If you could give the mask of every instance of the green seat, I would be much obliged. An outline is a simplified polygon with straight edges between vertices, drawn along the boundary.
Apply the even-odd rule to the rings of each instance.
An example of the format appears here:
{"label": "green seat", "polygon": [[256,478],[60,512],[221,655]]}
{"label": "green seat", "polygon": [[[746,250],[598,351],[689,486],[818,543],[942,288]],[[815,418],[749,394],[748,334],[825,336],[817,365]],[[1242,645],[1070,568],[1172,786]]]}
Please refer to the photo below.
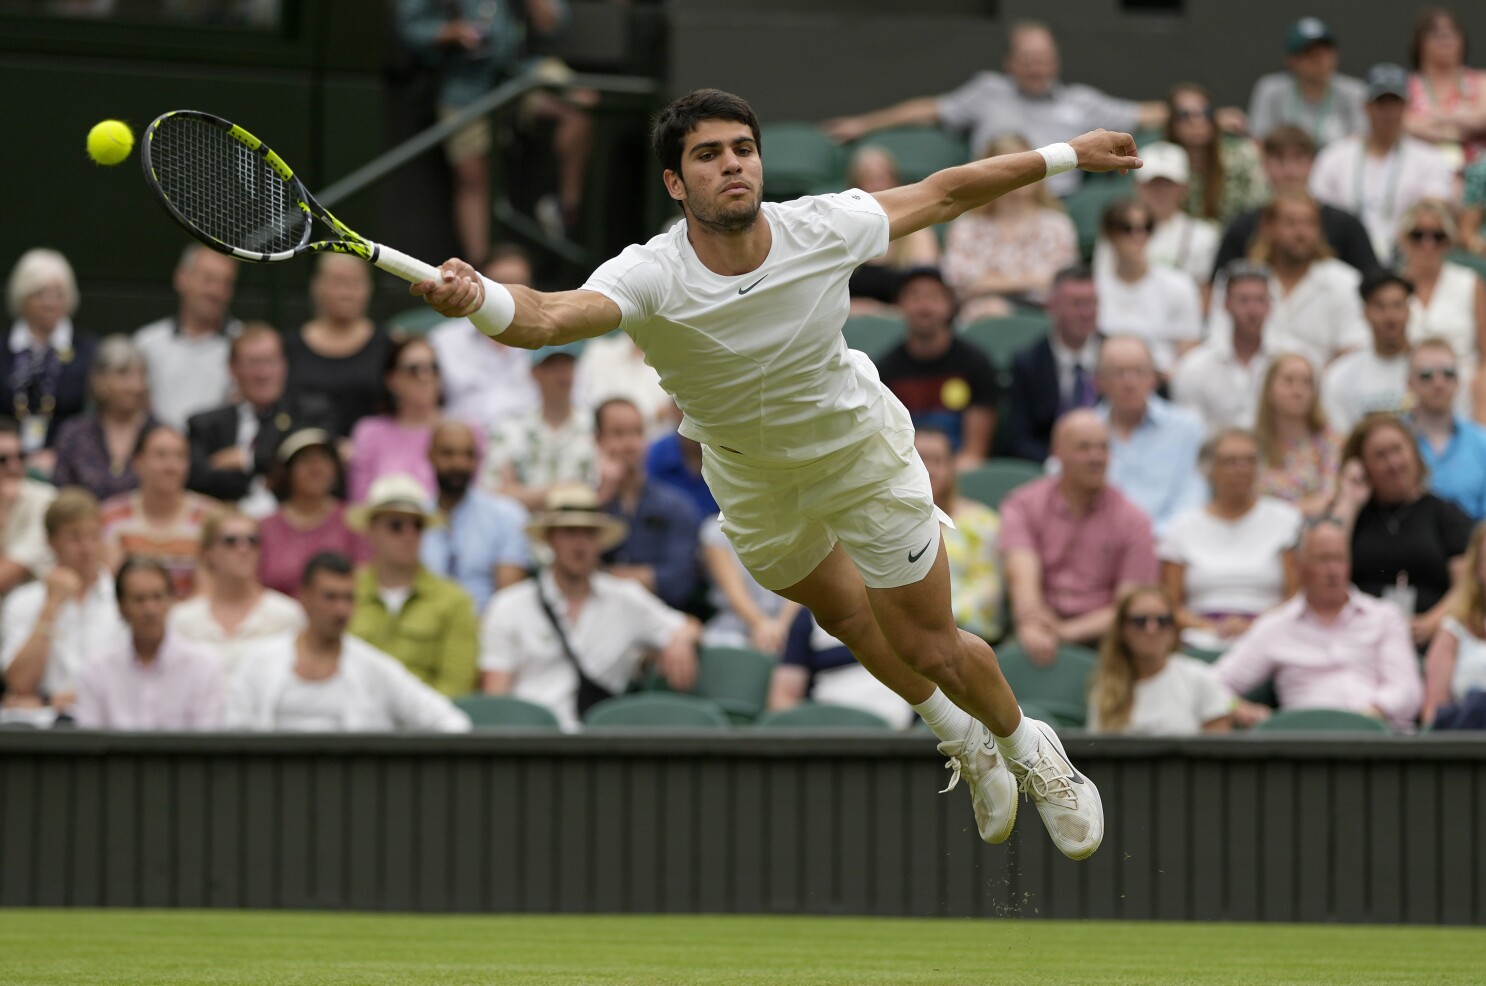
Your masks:
{"label": "green seat", "polygon": [[1046,337],[1049,330],[1049,319],[1043,314],[1020,314],[1002,317],[981,319],[970,324],[961,333],[962,338],[983,350],[994,364],[1003,390],[1010,387],[1012,365],[1017,354]]}
{"label": "green seat", "polygon": [[906,185],[917,182],[939,170],[966,163],[971,157],[965,139],[933,126],[893,128],[876,132],[862,138],[855,147],[870,146],[881,147],[890,153],[896,161],[902,180]]}
{"label": "green seat", "polygon": [[388,318],[385,324],[389,333],[395,337],[419,337],[427,335],[431,329],[447,319],[428,305],[419,305],[399,312]]}
{"label": "green seat", "polygon": [[1479,275],[1486,279],[1486,256],[1477,255],[1464,250],[1454,250],[1447,256],[1447,260],[1472,269]]}
{"label": "green seat", "polygon": [[764,728],[818,729],[852,729],[893,730],[892,725],[882,718],[870,712],[852,707],[831,704],[806,702],[789,709],[766,712],[758,720],[756,726]]}
{"label": "green seat", "polygon": [[1064,200],[1064,205],[1078,232],[1079,248],[1085,260],[1091,259],[1098,234],[1101,217],[1106,207],[1116,199],[1133,197],[1133,176],[1124,176],[1120,178],[1086,183]]}
{"label": "green seat", "polygon": [[1184,644],[1181,651],[1188,656],[1193,657],[1208,664],[1214,664],[1226,651],[1222,649],[1206,648],[1188,644]]}
{"label": "green seat", "polygon": [[761,158],[764,162],[764,191],[769,199],[786,199],[808,194],[824,188],[841,189],[843,182],[844,155],[841,148],[828,138],[817,124],[784,122],[765,125],[761,130]]}
{"label": "green seat", "polygon": [[1042,466],[1024,460],[1007,458],[989,460],[979,467],[960,473],[957,479],[957,487],[960,494],[983,503],[994,509],[998,509],[1003,498],[1013,489],[1043,476]]}
{"label": "green seat", "polygon": [[731,647],[703,647],[699,653],[698,676],[692,694],[716,702],[734,722],[751,722],[761,714],[766,704],[772,674],[777,662],[774,656],[747,648]]}
{"label": "green seat", "polygon": [[696,696],[661,692],[645,692],[618,696],[601,701],[590,708],[584,717],[585,726],[600,728],[726,728],[731,725],[727,715],[716,703]]}
{"label": "green seat", "polygon": [[1392,733],[1391,729],[1383,722],[1372,717],[1345,710],[1317,708],[1280,711],[1255,726],[1255,731],[1272,732],[1298,731]]}
{"label": "green seat", "polygon": [[512,728],[558,729],[560,725],[555,715],[546,707],[510,696],[473,694],[454,699],[454,704],[468,715],[475,729]]}
{"label": "green seat", "polygon": [[1095,653],[1088,648],[1072,644],[1059,646],[1054,662],[1046,666],[1033,664],[1020,644],[1012,640],[995,649],[1002,672],[1018,698],[1040,707],[1070,726],[1082,727],[1086,723],[1088,687],[1098,659]]}
{"label": "green seat", "polygon": [[904,324],[901,319],[895,317],[871,315],[855,315],[848,318],[841,330],[849,348],[863,352],[875,361],[902,341],[906,331]]}

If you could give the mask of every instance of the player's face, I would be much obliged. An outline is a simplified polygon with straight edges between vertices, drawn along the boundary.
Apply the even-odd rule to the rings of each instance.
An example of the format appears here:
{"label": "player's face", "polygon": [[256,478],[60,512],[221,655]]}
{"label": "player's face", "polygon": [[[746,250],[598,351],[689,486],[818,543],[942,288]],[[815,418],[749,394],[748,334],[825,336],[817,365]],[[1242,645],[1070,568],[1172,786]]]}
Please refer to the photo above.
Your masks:
{"label": "player's face", "polygon": [[715,232],[740,233],[749,230],[756,220],[762,200],[762,162],[752,132],[746,125],[730,120],[704,120],[686,136],[680,175],[667,170],[664,177],[672,198],[681,203],[695,222]]}

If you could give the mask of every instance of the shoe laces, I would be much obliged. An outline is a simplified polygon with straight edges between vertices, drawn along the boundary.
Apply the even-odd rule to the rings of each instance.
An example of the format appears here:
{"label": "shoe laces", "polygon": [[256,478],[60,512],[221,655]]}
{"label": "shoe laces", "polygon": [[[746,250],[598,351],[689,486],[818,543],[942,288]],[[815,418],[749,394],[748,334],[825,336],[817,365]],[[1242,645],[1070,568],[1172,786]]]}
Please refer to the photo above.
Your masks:
{"label": "shoe laces", "polygon": [[1019,790],[1036,800],[1058,802],[1070,809],[1077,809],[1077,797],[1070,780],[1043,751],[1039,750],[1037,758],[1025,766],[1026,770],[1018,780]]}
{"label": "shoe laces", "polygon": [[944,766],[952,771],[950,779],[946,787],[937,793],[944,794],[951,791],[956,787],[960,780],[962,771],[962,765],[958,756],[951,756]]}

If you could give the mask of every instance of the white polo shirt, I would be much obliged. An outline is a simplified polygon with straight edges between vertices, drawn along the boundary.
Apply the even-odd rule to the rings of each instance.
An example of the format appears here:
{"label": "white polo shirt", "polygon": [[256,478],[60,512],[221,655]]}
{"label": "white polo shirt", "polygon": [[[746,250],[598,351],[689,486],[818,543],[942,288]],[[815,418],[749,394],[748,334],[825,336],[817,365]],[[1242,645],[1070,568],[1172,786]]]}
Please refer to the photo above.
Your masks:
{"label": "white polo shirt", "polygon": [[[1318,371],[1344,351],[1371,347],[1371,334],[1364,317],[1359,292],[1360,272],[1341,261],[1329,258],[1315,261],[1288,294],[1284,293],[1277,279],[1270,278],[1272,306],[1264,331],[1268,348],[1275,354],[1294,352],[1311,357]],[[1231,318],[1225,310],[1226,278],[1220,277],[1216,283],[1210,304],[1209,335],[1231,338]]]}
{"label": "white polo shirt", "polygon": [[633,337],[685,415],[680,433],[706,445],[723,447],[764,462],[795,463],[819,458],[883,429],[887,402],[893,400],[868,356],[848,349],[840,331],[849,312],[848,282],[854,268],[887,252],[890,221],[872,195],[855,189],[780,204],[764,202],[760,217],[772,230],[771,250],[759,268],[740,276],[717,275],[702,264],[688,240],[685,220],[643,245],[633,245],[595,271],[583,287],[611,298],[622,311],[621,327]]}
{"label": "white polo shirt", "polygon": [[1420,198],[1453,199],[1453,177],[1450,165],[1437,147],[1406,135],[1387,155],[1380,157],[1365,153],[1363,135],[1355,134],[1333,141],[1319,152],[1309,179],[1310,190],[1317,200],[1356,214],[1365,225],[1377,257],[1385,262],[1394,253],[1401,218]]}
{"label": "white polo shirt", "polygon": [[[78,678],[90,658],[128,644],[128,632],[117,610],[113,578],[102,571],[80,600],[68,600],[59,607],[53,626],[50,650],[40,686],[49,696],[75,692]],[[17,588],[7,596],[0,610],[0,667],[8,669],[21,649],[30,638],[44,607],[47,590],[45,582],[33,581]]]}
{"label": "white polo shirt", "polygon": [[623,692],[648,651],[663,648],[685,624],[685,615],[671,609],[634,581],[596,572],[590,579],[591,596],[584,602],[575,623],[568,621],[565,603],[549,570],[544,570],[536,580],[525,580],[495,594],[482,618],[480,669],[513,674],[511,695],[549,708],[568,731],[579,727],[576,705],[578,677],[536,595],[539,587],[562,624],[564,633],[589,678],[618,694]]}

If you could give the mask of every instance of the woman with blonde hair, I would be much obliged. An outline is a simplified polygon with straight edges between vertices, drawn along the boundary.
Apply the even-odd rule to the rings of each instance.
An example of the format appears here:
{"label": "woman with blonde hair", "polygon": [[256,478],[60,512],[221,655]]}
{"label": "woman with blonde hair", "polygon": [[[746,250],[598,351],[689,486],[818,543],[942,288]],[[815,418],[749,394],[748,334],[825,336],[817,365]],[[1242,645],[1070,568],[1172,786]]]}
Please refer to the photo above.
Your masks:
{"label": "woman with blonde hair", "polygon": [[1473,529],[1465,557],[1464,569],[1455,603],[1431,641],[1425,660],[1425,696],[1420,719],[1425,725],[1433,723],[1440,709],[1463,705],[1472,691],[1486,691],[1486,553],[1482,546],[1486,536],[1486,523],[1480,523]]}
{"label": "woman with blonde hair", "polygon": [[1399,225],[1398,243],[1403,262],[1400,272],[1415,288],[1410,300],[1409,339],[1414,344],[1431,337],[1439,337],[1448,341],[1464,365],[1474,372],[1486,347],[1486,282],[1472,268],[1447,260],[1449,252],[1458,239],[1458,229],[1451,207],[1440,199],[1422,199],[1406,211]]}
{"label": "woman with blonde hair", "polygon": [[234,508],[222,508],[211,513],[202,524],[198,561],[208,589],[173,607],[168,617],[170,629],[184,638],[198,643],[221,659],[224,673],[231,675],[244,651],[261,638],[301,629],[305,618],[298,602],[263,585],[257,576],[261,552],[259,523]]}
{"label": "woman with blonde hair", "polygon": [[1341,438],[1330,426],[1321,405],[1315,371],[1308,358],[1288,352],[1275,357],[1264,378],[1255,425],[1262,456],[1259,492],[1293,504],[1307,517],[1323,514],[1333,495],[1340,458]]}
{"label": "woman with blonde hair", "polygon": [[[900,273],[917,267],[939,265],[939,240],[931,229],[923,229],[891,242],[885,256],[860,265],[848,280],[853,313],[873,313],[894,305]],[[857,149],[849,162],[845,177],[847,187],[860,189],[871,194],[901,186],[903,182],[896,160],[886,148],[869,144]]]}
{"label": "woman with blonde hair", "polygon": [[[1043,182],[1037,182],[1005,194],[985,206],[968,213],[949,226],[943,264],[944,275],[961,306],[960,318],[965,322],[1011,314],[1015,303],[1044,304],[1055,273],[1079,260],[1076,228]],[[1027,141],[1016,134],[1006,134],[991,140],[982,156],[988,158],[1032,149]]]}
{"label": "woman with blonde hair", "polygon": [[1117,602],[1115,618],[1100,647],[1099,660],[1089,701],[1088,727],[1091,732],[1178,736],[1230,731],[1233,697],[1205,662],[1178,652],[1176,609],[1170,596],[1159,586],[1141,585],[1130,588]]}

